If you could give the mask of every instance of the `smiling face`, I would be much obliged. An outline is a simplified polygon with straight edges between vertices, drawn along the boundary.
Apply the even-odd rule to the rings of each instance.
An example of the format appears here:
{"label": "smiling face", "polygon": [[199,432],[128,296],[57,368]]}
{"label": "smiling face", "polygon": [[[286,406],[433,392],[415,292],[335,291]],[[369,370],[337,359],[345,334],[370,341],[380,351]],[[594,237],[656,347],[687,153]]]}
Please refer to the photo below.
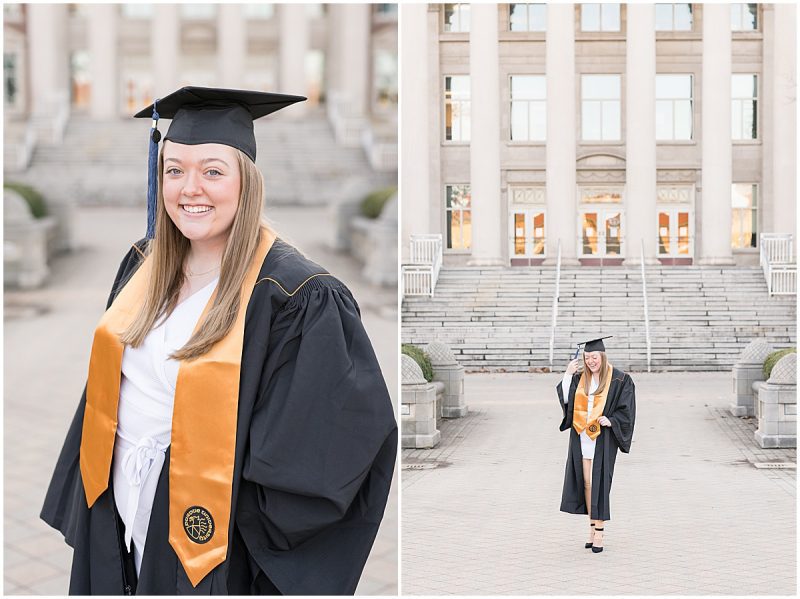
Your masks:
{"label": "smiling face", "polygon": [[170,218],[185,237],[194,243],[224,244],[230,232],[239,204],[241,185],[241,178],[236,151],[227,145],[219,144],[208,144],[188,145],[165,141],[163,153],[164,164],[162,187],[165,209]]}
{"label": "smiling face", "polygon": [[585,364],[592,374],[595,374],[599,372],[601,365],[602,356],[602,352],[598,351],[592,352],[585,352],[584,355]]}

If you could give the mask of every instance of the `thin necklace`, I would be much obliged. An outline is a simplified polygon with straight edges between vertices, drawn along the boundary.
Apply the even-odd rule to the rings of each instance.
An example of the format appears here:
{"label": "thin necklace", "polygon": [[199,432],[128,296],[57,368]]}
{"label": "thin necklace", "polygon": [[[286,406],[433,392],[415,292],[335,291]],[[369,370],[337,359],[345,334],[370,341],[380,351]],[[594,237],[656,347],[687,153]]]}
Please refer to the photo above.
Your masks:
{"label": "thin necklace", "polygon": [[204,272],[198,273],[193,273],[189,268],[187,264],[186,274],[191,277],[195,277],[200,276],[211,273],[212,272],[219,269],[220,267],[219,265],[211,269]]}

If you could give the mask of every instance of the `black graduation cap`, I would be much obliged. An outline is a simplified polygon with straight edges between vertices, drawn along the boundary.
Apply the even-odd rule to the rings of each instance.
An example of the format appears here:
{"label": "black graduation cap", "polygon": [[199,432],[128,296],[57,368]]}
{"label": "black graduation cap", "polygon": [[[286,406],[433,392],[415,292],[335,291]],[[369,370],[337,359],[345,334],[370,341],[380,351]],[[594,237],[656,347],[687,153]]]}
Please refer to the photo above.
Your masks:
{"label": "black graduation cap", "polygon": [[133,116],[137,118],[153,118],[150,136],[150,150],[148,164],[148,238],[153,238],[154,232],[157,176],[156,171],[158,147],[161,136],[157,128],[157,121],[161,118],[173,119],[163,139],[183,144],[194,145],[205,143],[219,143],[239,149],[255,162],[256,146],[253,125],[254,120],[306,99],[302,96],[254,91],[186,86],[153,103]]}
{"label": "black graduation cap", "polygon": [[605,347],[603,343],[603,339],[611,338],[614,336],[607,336],[587,341],[581,342],[577,344],[578,348],[575,352],[573,359],[577,357],[582,345],[585,352],[605,351]]}

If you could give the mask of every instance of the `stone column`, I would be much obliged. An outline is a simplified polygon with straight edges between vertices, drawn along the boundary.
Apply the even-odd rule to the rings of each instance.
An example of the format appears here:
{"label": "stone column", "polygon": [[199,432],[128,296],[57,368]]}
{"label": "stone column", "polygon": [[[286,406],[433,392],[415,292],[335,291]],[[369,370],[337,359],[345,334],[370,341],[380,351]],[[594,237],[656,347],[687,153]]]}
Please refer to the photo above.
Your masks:
{"label": "stone column", "polygon": [[470,175],[472,206],[472,251],[469,265],[503,265],[501,247],[502,233],[501,229],[500,176],[500,109],[499,54],[497,4],[472,4],[471,9],[470,46],[470,86],[471,112]]}
{"label": "stone column", "polygon": [[773,167],[771,173],[773,194],[772,199],[774,219],[772,227],[764,232],[791,233],[795,236],[794,248],[796,254],[798,241],[795,226],[796,221],[797,179],[795,175],[797,168],[797,82],[796,78],[797,68],[797,4],[777,4],[772,5],[774,13],[774,36],[772,40],[774,63],[772,80],[763,83],[771,86],[771,106],[761,106],[761,111],[770,110],[772,117],[772,125],[770,135],[772,142]]}
{"label": "stone column", "polygon": [[241,4],[218,4],[217,38],[217,76],[220,86],[226,88],[243,88],[244,84],[247,46],[247,31],[246,22],[243,16]]}
{"label": "stone column", "polygon": [[561,242],[562,264],[577,265],[576,168],[576,104],[574,22],[574,4],[550,4],[547,9],[546,54],[547,118],[546,171],[546,217],[547,259],[544,264],[555,264],[559,239]]}
{"label": "stone column", "polygon": [[151,32],[151,59],[153,67],[153,94],[155,98],[161,98],[176,90],[179,84],[179,71],[181,63],[180,41],[181,35],[179,8],[178,4],[155,4]]}
{"label": "stone column", "polygon": [[731,235],[732,219],[731,191],[732,179],[731,89],[732,39],[730,23],[730,6],[726,4],[703,4],[703,17],[702,96],[702,187],[700,227],[701,231],[701,241],[700,264],[733,264]]}
{"label": "stone column", "polygon": [[69,52],[66,34],[68,22],[67,4],[27,4],[28,75],[29,79],[32,116],[37,117],[53,117],[51,104],[60,94],[69,97],[70,80]]}
{"label": "stone column", "polygon": [[371,74],[370,57],[371,6],[367,4],[342,4],[336,6],[340,25],[339,29],[328,33],[337,37],[339,63],[336,92],[347,104],[348,116],[363,117],[367,112],[369,89],[369,82]]}
{"label": "stone column", "polygon": [[87,12],[87,25],[88,43],[90,58],[90,78],[91,82],[90,115],[96,119],[111,119],[120,114],[119,97],[119,87],[120,83],[117,56],[118,30],[118,16],[119,4],[98,4],[92,6]]}
{"label": "stone column", "polygon": [[399,21],[403,58],[401,62],[402,98],[400,105],[402,127],[401,131],[402,197],[402,253],[404,258],[409,258],[409,240],[411,234],[430,233],[429,211],[430,165],[429,138],[431,132],[428,125],[429,115],[428,107],[430,92],[428,84],[427,4],[402,4],[399,8]]}
{"label": "stone column", "polygon": [[[309,34],[307,17],[305,13],[305,5],[299,4],[283,4],[278,7],[279,11],[279,35],[280,39],[279,72],[280,92],[289,94],[306,95],[307,87],[305,61],[309,43]],[[301,116],[305,111],[305,103],[294,104],[288,113],[295,117]]]}
{"label": "stone column", "polygon": [[657,191],[655,109],[656,48],[655,39],[655,10],[653,4],[628,4],[627,9],[626,87],[626,189],[625,200],[626,222],[625,234],[626,257],[625,264],[639,264],[641,260],[641,249],[644,242],[645,264],[657,264],[657,220],[656,207]]}

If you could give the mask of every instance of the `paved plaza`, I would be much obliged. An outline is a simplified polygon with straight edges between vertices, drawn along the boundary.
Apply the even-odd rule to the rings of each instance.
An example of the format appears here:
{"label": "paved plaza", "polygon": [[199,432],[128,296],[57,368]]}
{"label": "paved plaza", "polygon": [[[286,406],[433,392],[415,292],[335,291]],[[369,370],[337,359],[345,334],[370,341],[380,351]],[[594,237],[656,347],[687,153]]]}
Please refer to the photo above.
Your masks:
{"label": "paved plaza", "polygon": [[[39,520],[38,516],[49,479],[85,382],[94,328],[102,312],[120,260],[133,241],[143,236],[146,220],[143,210],[116,208],[80,208],[77,223],[77,250],[55,260],[47,286],[37,291],[5,293],[5,308],[4,517],[4,593],[61,595],[67,592],[72,553],[60,534]],[[328,238],[324,230],[331,223],[324,208],[281,208],[270,211],[269,218],[280,234],[345,282],[359,301],[365,326],[372,340],[395,405],[397,382],[397,303],[395,290],[370,286],[359,277],[359,268],[349,256],[332,252],[319,240]],[[379,534],[358,589],[357,594],[378,595],[397,594],[397,487],[395,483]]]}
{"label": "paved plaza", "polygon": [[559,512],[568,437],[557,430],[562,417],[555,390],[560,374],[467,374],[464,387],[470,414],[464,418],[442,422],[442,441],[434,450],[404,450],[402,477],[402,588],[404,595],[435,594],[678,595],[796,595],[796,469],[756,468],[755,464],[796,465],[796,450],[760,450],[753,442],[754,421],[734,418],[726,411],[732,394],[730,373],[633,374],[637,393],[637,420],[631,453],[618,455],[611,497],[611,518],[605,525],[605,551],[597,555],[582,547],[588,536],[588,518]]}

